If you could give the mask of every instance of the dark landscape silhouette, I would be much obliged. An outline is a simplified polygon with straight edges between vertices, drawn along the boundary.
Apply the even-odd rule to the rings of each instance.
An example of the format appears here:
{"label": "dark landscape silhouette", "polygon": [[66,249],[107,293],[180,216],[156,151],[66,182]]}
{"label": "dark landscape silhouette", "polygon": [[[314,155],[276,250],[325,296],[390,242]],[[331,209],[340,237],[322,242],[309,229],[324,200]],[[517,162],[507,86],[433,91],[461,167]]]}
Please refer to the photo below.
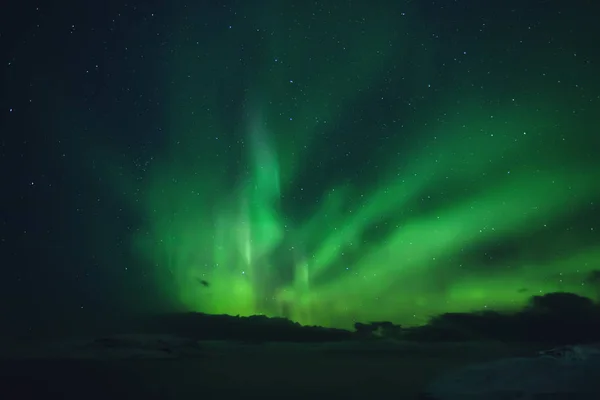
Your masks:
{"label": "dark landscape silhouette", "polygon": [[304,326],[284,318],[271,318],[261,315],[245,317],[196,313],[170,313],[149,317],[140,324],[140,329],[149,333],[166,333],[189,337],[199,340],[237,340],[251,343],[278,342],[326,342],[388,339],[423,342],[497,341],[511,343],[542,343],[546,345],[564,345],[600,341],[600,306],[588,298],[571,293],[557,292],[533,297],[524,308],[514,312],[478,311],[470,313],[446,313],[432,318],[427,325],[406,328],[388,321],[369,321],[355,322],[355,331],[314,326]]}

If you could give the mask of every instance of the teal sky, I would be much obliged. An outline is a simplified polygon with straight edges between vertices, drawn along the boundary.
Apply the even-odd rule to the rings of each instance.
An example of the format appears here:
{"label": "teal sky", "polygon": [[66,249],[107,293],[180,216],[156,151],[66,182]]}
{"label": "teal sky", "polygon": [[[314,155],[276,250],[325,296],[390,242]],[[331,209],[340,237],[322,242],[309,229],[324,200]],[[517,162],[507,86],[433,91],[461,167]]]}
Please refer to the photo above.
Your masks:
{"label": "teal sky", "polygon": [[[591,37],[590,16],[580,11],[514,2],[494,6],[474,1],[425,6],[422,2],[305,2],[303,1],[226,2],[221,6],[128,7],[97,38],[88,32],[89,48],[76,57],[71,53],[86,41],[68,42],[65,59],[78,58],[71,68],[79,84],[50,83],[45,96],[54,100],[56,111],[46,118],[50,127],[61,132],[61,148],[79,185],[77,190],[88,202],[84,238],[91,252],[126,283],[118,291],[122,301],[180,310],[247,315],[258,313],[289,317],[301,323],[348,327],[355,321],[388,320],[409,325],[423,322],[436,313],[484,309],[516,309],[533,295],[555,291],[571,291],[596,298],[600,288],[591,278],[600,267],[598,210],[600,163],[598,55]],[[143,282],[144,295],[134,297],[136,282]]]}
{"label": "teal sky", "polygon": [[[591,210],[600,192],[599,165],[589,150],[599,143],[594,135],[598,82],[587,54],[557,32],[554,42],[543,39],[557,21],[545,21],[503,30],[499,21],[474,25],[476,16],[453,31],[414,4],[379,7],[360,2],[348,8],[279,2],[260,10],[241,10],[206,43],[192,26],[173,35],[170,73],[164,78],[170,94],[166,108],[168,149],[149,172],[144,187],[151,214],[150,233],[160,242],[158,258],[172,257],[168,268],[174,279],[172,291],[187,308],[212,312],[284,314],[305,323],[339,324],[368,319],[393,319],[403,323],[420,322],[435,312],[518,307],[534,294],[564,289],[595,296],[585,284],[588,274],[596,268],[599,249],[591,244],[594,224],[566,224],[580,210]],[[198,287],[197,276],[211,283],[208,288]]]}

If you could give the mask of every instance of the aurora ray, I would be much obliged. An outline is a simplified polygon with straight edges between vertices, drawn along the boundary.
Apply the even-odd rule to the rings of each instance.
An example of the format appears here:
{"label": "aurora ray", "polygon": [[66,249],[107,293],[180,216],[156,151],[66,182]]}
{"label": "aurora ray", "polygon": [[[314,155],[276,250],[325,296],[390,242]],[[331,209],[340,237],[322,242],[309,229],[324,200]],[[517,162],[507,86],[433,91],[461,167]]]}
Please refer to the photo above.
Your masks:
{"label": "aurora ray", "polygon": [[[597,126],[593,95],[599,83],[594,71],[576,57],[556,58],[552,44],[536,47],[536,51],[514,53],[498,46],[496,36],[485,36],[485,45],[448,32],[414,2],[383,7],[361,4],[342,10],[332,4],[326,13],[317,5],[285,1],[241,12],[233,24],[206,37],[200,25],[187,26],[188,14],[176,15],[172,25],[188,27],[173,35],[173,51],[161,54],[170,68],[161,68],[165,98],[161,146],[156,146],[142,174],[122,168],[112,149],[90,144],[87,158],[104,159],[101,175],[111,182],[113,196],[126,203],[141,222],[131,237],[138,262],[151,266],[157,292],[183,310],[248,315],[257,313],[286,316],[303,323],[345,327],[357,320],[385,319],[405,324],[421,323],[435,313],[483,308],[506,309],[521,306],[531,295],[565,289],[597,298],[598,290],[585,282],[589,273],[599,269],[596,221],[593,217],[600,197]],[[509,38],[517,43],[522,35],[544,35],[526,30]],[[542,75],[529,66],[553,64]]]}

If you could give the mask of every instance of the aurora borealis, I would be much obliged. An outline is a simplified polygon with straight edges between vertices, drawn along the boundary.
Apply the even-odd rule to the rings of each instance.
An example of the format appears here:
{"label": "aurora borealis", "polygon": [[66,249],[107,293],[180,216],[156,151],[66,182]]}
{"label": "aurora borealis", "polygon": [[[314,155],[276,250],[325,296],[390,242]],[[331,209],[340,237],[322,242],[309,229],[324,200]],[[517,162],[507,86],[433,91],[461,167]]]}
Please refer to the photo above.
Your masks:
{"label": "aurora borealis", "polygon": [[[63,58],[73,62],[40,73],[43,77],[72,76],[64,89],[55,80],[47,84],[43,97],[55,105],[43,118],[57,133],[49,160],[70,159],[62,164],[76,178],[70,190],[75,198],[85,192],[82,236],[104,271],[127,268],[150,287],[154,304],[163,302],[180,310],[239,315],[263,314],[285,316],[302,323],[346,327],[356,321],[386,320],[411,325],[443,312],[518,308],[535,294],[570,290],[596,299],[600,289],[590,278],[600,267],[599,231],[600,163],[598,55],[587,31],[574,29],[587,24],[576,11],[537,5],[492,6],[473,1],[433,5],[416,2],[305,2],[289,1],[227,2],[219,6],[190,5],[109,7],[104,18],[85,14],[86,23],[74,23],[73,33],[85,39],[64,42]],[[106,251],[106,243],[118,242],[118,251]],[[133,286],[114,290],[131,294]]]}

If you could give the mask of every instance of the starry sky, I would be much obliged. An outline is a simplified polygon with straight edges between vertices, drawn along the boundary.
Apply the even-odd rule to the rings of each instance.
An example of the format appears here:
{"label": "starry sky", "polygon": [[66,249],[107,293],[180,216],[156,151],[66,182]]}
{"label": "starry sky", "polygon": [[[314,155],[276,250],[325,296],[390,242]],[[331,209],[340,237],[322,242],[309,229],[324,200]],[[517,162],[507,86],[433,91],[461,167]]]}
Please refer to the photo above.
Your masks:
{"label": "starry sky", "polygon": [[556,1],[303,1],[297,0],[169,2],[135,1],[63,2],[57,5],[14,2],[0,24],[2,87],[0,98],[2,213],[0,237],[2,316],[17,324],[77,322],[86,316],[159,311],[197,311],[228,314],[284,316],[305,324],[347,327],[356,321],[385,320],[414,326],[441,312],[518,309],[533,295],[567,290],[595,298],[600,294],[600,131],[600,55],[594,38],[600,36],[590,1],[578,0],[578,7]]}

